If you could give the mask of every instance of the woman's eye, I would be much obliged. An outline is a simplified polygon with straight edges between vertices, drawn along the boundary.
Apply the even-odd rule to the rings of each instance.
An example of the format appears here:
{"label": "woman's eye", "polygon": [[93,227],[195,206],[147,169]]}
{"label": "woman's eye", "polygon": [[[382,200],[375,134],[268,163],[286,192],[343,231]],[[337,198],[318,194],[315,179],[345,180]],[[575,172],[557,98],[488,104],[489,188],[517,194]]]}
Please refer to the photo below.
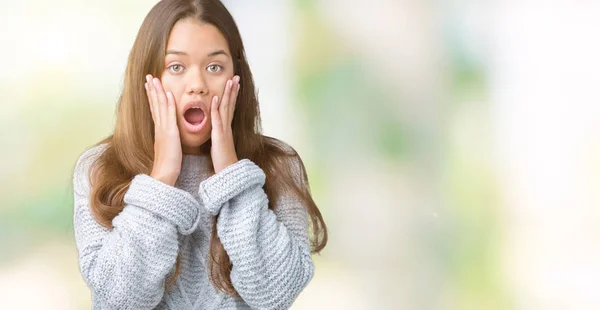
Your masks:
{"label": "woman's eye", "polygon": [[209,72],[218,72],[222,70],[222,66],[218,65],[209,65],[207,68]]}
{"label": "woman's eye", "polygon": [[179,73],[183,71],[183,66],[181,65],[175,64],[177,65],[171,65],[169,68],[172,72],[177,73]]}

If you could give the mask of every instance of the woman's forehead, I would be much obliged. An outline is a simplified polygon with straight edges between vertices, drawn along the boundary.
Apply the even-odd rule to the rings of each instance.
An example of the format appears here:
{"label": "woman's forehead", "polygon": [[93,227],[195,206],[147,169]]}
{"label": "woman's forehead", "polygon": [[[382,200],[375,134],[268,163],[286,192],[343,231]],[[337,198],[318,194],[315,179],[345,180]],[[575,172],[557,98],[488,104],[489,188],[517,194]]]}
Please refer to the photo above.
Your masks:
{"label": "woman's forehead", "polygon": [[178,21],[174,26],[170,34],[167,44],[167,51],[178,51],[194,57],[204,57],[216,51],[223,50],[228,56],[230,54],[227,42],[225,38],[222,34],[213,24],[203,23],[191,18],[187,18]]}

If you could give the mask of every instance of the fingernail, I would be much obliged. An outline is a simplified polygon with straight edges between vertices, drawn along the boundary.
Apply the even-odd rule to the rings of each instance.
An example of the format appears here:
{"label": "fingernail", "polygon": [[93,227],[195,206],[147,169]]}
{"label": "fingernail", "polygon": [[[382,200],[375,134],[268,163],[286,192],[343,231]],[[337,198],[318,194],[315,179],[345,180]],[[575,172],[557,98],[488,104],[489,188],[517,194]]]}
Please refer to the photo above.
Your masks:
{"label": "fingernail", "polygon": [[148,89],[148,84],[147,81],[144,85],[145,89]]}
{"label": "fingernail", "polygon": [[233,78],[236,83],[239,83],[240,79],[240,77],[236,75],[234,78]]}
{"label": "fingernail", "polygon": [[217,103],[218,101],[218,96],[214,96],[213,99],[213,103]]}
{"label": "fingernail", "polygon": [[232,80],[228,80],[227,85],[228,88],[231,88],[232,84]]}

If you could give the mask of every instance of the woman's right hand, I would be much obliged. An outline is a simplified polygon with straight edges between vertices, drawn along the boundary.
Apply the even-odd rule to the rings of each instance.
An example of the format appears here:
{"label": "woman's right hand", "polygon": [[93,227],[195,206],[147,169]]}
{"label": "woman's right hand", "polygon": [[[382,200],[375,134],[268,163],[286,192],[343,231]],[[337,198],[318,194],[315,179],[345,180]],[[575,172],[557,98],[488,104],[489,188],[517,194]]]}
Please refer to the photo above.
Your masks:
{"label": "woman's right hand", "polygon": [[160,79],[156,78],[149,74],[146,77],[146,82],[145,86],[155,127],[154,158],[153,168],[150,176],[166,184],[173,186],[180,174],[182,161],[182,152],[181,143],[178,126],[177,126],[175,98],[171,92],[165,92]]}

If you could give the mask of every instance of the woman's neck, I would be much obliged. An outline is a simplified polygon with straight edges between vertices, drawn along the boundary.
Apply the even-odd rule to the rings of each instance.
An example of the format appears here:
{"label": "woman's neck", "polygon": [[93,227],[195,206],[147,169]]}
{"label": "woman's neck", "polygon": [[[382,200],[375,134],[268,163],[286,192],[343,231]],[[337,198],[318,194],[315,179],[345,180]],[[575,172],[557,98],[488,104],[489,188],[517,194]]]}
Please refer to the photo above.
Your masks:
{"label": "woman's neck", "polygon": [[210,149],[211,145],[210,140],[197,147],[190,147],[182,145],[182,153],[185,155],[195,155],[206,156],[210,155]]}

